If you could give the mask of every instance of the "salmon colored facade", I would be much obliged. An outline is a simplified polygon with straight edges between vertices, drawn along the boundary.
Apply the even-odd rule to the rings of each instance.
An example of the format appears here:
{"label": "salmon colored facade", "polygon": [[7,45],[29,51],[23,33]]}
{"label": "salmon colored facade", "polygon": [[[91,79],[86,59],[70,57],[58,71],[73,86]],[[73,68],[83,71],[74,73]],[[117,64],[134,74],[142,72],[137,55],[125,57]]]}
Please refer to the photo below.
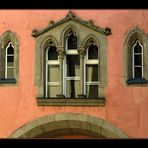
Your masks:
{"label": "salmon colored facade", "polygon": [[[136,27],[140,28],[146,35],[148,32],[148,10],[78,10],[71,10],[77,16],[84,20],[92,20],[95,25],[103,28],[108,27],[111,29],[112,34],[107,37],[107,77],[108,81],[105,90],[105,105],[103,106],[54,106],[37,106],[37,98],[38,90],[34,83],[35,61],[35,38],[31,36],[32,30],[35,29],[42,29],[46,27],[51,20],[56,21],[60,20],[66,16],[69,10],[0,10],[0,35],[9,30],[16,33],[19,44],[19,75],[17,84],[12,85],[0,85],[0,137],[4,139],[8,137],[24,125],[39,118],[47,115],[51,115],[63,113],[75,113],[100,118],[123,130],[129,137],[148,138],[148,116],[147,118],[148,110],[148,85],[125,85],[124,70],[125,64],[124,51],[125,41],[129,31]],[[61,135],[57,135],[57,137],[61,137]],[[88,137],[92,137],[89,134]],[[66,139],[67,135],[65,135]]]}

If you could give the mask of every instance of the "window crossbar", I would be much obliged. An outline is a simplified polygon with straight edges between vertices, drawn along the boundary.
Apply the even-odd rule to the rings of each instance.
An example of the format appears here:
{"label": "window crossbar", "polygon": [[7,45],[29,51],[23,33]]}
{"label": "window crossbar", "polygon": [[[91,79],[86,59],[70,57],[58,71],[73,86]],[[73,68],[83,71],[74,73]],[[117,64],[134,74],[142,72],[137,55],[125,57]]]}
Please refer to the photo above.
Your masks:
{"label": "window crossbar", "polygon": [[46,84],[53,86],[59,86],[61,84],[58,82],[49,82]]}
{"label": "window crossbar", "polygon": [[99,82],[87,82],[84,84],[89,85],[99,85]]}
{"label": "window crossbar", "polygon": [[80,80],[80,77],[66,77],[66,80]]}

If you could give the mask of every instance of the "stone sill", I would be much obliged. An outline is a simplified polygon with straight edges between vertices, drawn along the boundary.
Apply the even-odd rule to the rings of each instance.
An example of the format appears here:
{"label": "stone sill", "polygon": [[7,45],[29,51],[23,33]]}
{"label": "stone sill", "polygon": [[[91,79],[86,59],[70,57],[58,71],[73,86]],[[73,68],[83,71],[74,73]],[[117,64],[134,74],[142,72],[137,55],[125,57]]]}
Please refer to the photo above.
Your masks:
{"label": "stone sill", "polygon": [[105,104],[105,98],[99,98],[95,99],[91,98],[82,98],[84,99],[80,98],[82,99],[74,98],[63,98],[65,99],[61,98],[62,99],[56,98],[37,98],[37,105],[40,106],[104,106]]}
{"label": "stone sill", "polygon": [[16,81],[15,79],[0,79],[0,84],[4,84],[11,83],[13,84],[17,82]]}
{"label": "stone sill", "polygon": [[144,84],[148,84],[148,81],[143,78],[137,78],[133,79],[129,79],[127,82],[128,85],[136,84],[136,85],[140,84],[138,85]]}

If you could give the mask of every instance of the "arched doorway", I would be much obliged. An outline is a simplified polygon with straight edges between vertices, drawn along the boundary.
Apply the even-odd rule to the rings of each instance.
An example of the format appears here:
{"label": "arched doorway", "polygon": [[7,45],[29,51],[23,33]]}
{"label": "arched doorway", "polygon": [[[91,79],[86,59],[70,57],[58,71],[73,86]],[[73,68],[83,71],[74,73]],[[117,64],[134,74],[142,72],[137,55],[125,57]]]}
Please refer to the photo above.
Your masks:
{"label": "arched doorway", "polygon": [[69,136],[70,137],[75,137],[98,138],[128,138],[128,135],[120,129],[111,124],[103,119],[87,115],[80,114],[76,113],[59,113],[61,114],[47,115],[39,118],[26,124],[17,130],[8,137],[11,138],[56,138],[61,137],[65,138]]}

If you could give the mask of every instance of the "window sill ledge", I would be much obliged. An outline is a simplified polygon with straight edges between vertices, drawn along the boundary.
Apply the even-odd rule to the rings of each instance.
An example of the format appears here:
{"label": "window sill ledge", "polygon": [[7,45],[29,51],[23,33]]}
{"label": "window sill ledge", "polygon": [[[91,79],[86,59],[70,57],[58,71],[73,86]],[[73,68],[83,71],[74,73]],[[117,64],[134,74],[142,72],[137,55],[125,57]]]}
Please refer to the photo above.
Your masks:
{"label": "window sill ledge", "polygon": [[58,98],[37,98],[37,102],[38,106],[104,106],[105,104],[105,99],[103,98],[96,98],[98,99],[89,98],[77,99],[79,98],[72,99],[70,98],[66,98],[62,99],[64,98],[58,99],[60,98],[56,99]]}
{"label": "window sill ledge", "polygon": [[13,84],[17,82],[16,79],[0,79],[0,84],[13,83]]}
{"label": "window sill ledge", "polygon": [[127,84],[130,84],[128,85],[133,84],[148,84],[148,81],[143,78],[134,78],[136,79],[131,79],[127,80]]}

